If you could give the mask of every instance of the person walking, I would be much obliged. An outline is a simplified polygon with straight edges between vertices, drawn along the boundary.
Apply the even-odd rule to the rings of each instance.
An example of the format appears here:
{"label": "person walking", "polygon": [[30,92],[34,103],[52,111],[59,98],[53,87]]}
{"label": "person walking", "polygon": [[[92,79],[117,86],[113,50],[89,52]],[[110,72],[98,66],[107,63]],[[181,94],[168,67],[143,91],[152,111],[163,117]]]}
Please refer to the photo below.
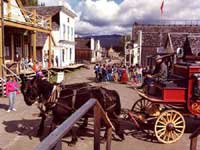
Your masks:
{"label": "person walking", "polygon": [[8,112],[12,111],[16,111],[16,109],[14,107],[16,95],[19,93],[19,86],[16,80],[15,81],[15,77],[11,76],[13,77],[9,77],[9,79],[6,83],[6,96],[8,97],[9,101],[9,107],[7,111]]}
{"label": "person walking", "polygon": [[57,57],[56,55],[55,59],[56,63],[56,67],[60,66],[59,65],[58,55]]}
{"label": "person walking", "polygon": [[126,84],[128,81],[128,77],[126,69],[126,66],[124,66],[123,65],[122,70],[121,83]]}

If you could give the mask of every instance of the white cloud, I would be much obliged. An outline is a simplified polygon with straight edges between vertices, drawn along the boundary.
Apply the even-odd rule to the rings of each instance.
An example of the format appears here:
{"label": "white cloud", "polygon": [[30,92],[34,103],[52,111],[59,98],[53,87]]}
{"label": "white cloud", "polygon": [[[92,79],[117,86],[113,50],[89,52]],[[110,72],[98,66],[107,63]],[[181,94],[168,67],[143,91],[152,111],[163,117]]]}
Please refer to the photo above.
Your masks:
{"label": "white cloud", "polygon": [[[157,20],[161,19],[160,11],[160,5],[163,0],[124,0],[121,4],[117,4],[114,0],[81,0],[75,10],[79,15],[78,20],[76,23],[76,32],[79,34],[102,34],[123,33],[131,31],[132,25],[135,21],[141,20],[148,21],[153,20]],[[200,18],[200,0],[190,1],[192,0],[179,0],[173,1],[169,0],[165,0],[164,11],[164,15],[163,13],[162,19],[185,20],[197,19]]]}

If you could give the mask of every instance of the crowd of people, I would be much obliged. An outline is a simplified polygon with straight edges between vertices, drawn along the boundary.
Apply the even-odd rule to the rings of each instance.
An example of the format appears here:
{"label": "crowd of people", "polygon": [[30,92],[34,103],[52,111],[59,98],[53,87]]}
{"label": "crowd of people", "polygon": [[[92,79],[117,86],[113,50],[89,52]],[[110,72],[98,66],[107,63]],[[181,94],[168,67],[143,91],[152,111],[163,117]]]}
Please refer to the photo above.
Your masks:
{"label": "crowd of people", "polygon": [[137,64],[134,66],[130,66],[122,64],[96,64],[94,67],[96,79],[96,81],[101,82],[113,81],[116,82],[126,83],[130,81],[134,83],[134,84],[138,84],[142,83],[142,75],[143,69]]}

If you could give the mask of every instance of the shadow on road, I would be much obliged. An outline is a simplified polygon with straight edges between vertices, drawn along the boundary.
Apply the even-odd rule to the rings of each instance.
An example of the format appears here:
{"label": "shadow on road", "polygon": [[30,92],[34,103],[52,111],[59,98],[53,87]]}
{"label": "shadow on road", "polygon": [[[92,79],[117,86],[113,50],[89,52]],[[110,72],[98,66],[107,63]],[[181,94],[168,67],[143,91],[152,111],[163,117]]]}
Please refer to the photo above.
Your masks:
{"label": "shadow on road", "polygon": [[[137,139],[140,140],[147,142],[155,143],[159,143],[159,142],[156,137],[154,131],[154,126],[155,122],[151,122],[153,123],[151,125],[150,123],[145,125],[140,124],[140,129],[137,129],[133,122],[130,120],[126,118],[122,118],[120,121],[121,128],[124,132],[126,136],[132,136],[132,137]],[[185,119],[186,126],[185,133],[190,133],[190,134],[194,132],[199,126],[200,128],[200,118],[195,118],[195,117],[191,115],[191,116],[184,117]]]}
{"label": "shadow on road", "polygon": [[[3,125],[5,125],[5,131],[11,133],[22,136],[28,136],[31,140],[32,138],[33,137],[37,137],[37,133],[38,128],[40,123],[40,119],[28,120],[30,119],[23,119],[21,120],[4,121],[3,120]],[[39,138],[41,139],[39,140],[43,140],[48,134],[50,129],[49,118],[45,123],[45,128],[43,133],[41,137],[38,137]]]}
{"label": "shadow on road", "polygon": [[7,110],[9,106],[5,104],[0,104],[0,109],[2,109]]}

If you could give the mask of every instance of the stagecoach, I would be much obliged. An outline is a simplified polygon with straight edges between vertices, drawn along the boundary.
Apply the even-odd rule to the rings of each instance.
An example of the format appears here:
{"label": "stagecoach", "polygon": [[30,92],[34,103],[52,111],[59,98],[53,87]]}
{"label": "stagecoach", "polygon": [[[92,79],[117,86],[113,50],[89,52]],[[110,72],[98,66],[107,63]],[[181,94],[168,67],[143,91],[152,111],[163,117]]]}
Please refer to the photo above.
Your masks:
{"label": "stagecoach", "polygon": [[194,60],[180,62],[173,65],[173,69],[169,77],[166,81],[159,81],[147,86],[142,90],[135,89],[141,98],[134,103],[130,112],[128,113],[129,119],[132,119],[138,127],[144,131],[155,135],[158,140],[163,143],[172,143],[177,141],[181,138],[184,133],[186,125],[184,115],[195,116],[200,116],[200,64],[196,61],[195,61],[194,57],[190,57]]}

